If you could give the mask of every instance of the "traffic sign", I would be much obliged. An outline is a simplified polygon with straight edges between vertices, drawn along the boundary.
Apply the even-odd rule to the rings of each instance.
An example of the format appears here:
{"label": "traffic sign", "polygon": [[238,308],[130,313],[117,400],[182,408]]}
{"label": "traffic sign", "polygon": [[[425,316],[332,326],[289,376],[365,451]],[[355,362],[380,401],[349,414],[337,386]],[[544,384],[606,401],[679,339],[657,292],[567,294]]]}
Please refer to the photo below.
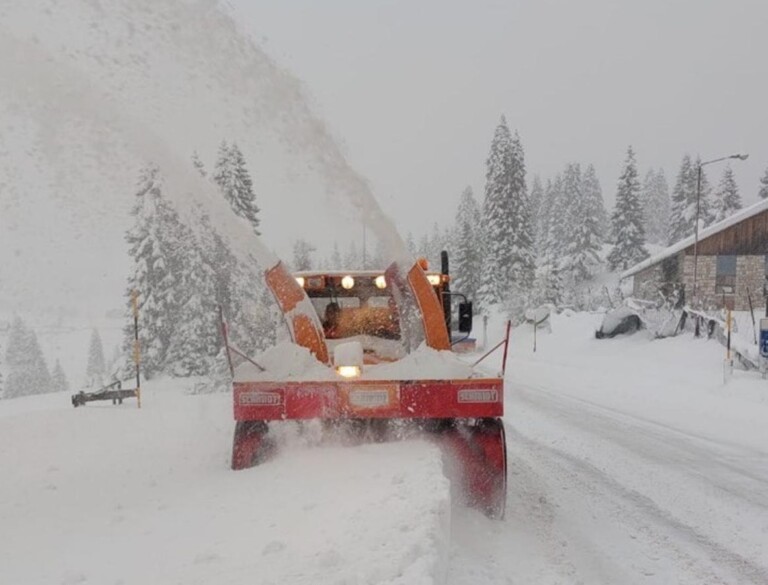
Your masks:
{"label": "traffic sign", "polygon": [[762,357],[768,358],[768,318],[761,318],[760,321],[760,353]]}

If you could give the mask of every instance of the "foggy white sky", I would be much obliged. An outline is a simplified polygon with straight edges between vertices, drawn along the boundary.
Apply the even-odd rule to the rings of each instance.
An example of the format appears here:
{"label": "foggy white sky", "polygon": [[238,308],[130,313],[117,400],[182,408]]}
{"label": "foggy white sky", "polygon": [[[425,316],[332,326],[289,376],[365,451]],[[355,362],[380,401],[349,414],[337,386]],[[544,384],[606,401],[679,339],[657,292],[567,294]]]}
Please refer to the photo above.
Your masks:
{"label": "foggy white sky", "polygon": [[[611,203],[627,144],[635,146],[642,177],[649,166],[664,166],[671,187],[684,152],[708,158],[748,151],[750,160],[733,164],[745,203],[755,201],[760,176],[768,163],[768,32],[768,2],[761,0],[638,0],[630,3],[606,0],[558,1],[419,1],[293,0],[286,2],[231,0],[245,28],[250,29],[268,52],[305,82],[315,108],[344,143],[351,162],[370,179],[379,200],[404,231],[425,232],[434,218],[444,224],[451,220],[461,191],[467,183],[482,197],[486,157],[494,127],[502,112],[520,133],[526,152],[529,174],[553,175],[568,161],[595,163],[607,201]],[[723,166],[709,167],[710,182],[718,182]]]}

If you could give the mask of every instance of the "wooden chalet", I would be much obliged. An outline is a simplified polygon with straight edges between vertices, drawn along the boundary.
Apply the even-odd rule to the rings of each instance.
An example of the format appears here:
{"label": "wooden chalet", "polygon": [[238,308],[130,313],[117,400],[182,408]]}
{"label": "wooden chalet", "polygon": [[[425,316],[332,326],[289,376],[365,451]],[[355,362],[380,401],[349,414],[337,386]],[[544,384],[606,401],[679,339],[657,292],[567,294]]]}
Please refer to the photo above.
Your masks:
{"label": "wooden chalet", "polygon": [[[698,272],[697,279],[698,299],[704,309],[726,307],[736,310],[750,310],[750,300],[755,307],[763,306],[768,263],[768,200],[764,200],[737,212],[732,216],[700,231],[698,241]],[[633,278],[633,295],[639,298],[655,300],[675,289],[681,290],[685,296],[685,303],[693,304],[694,250],[694,235],[672,245],[658,254],[628,269],[621,275],[622,279]]]}

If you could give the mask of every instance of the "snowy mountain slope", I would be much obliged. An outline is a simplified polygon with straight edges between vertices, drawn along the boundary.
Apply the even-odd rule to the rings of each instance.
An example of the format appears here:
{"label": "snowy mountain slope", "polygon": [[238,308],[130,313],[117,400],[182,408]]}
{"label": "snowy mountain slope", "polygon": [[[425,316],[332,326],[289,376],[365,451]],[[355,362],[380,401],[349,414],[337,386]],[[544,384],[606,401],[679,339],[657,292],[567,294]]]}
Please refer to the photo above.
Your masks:
{"label": "snowy mountain slope", "polygon": [[73,410],[65,395],[40,396],[0,402],[0,466],[5,472],[0,488],[0,583],[230,583],[442,583],[449,527],[448,482],[442,475],[440,454],[432,445],[416,442],[383,445],[306,447],[307,439],[292,436],[278,460],[250,470],[235,473],[228,468],[233,425],[229,395],[191,396],[181,393],[178,384],[147,383],[143,409],[137,410],[132,399],[119,408],[104,402]]}
{"label": "snowy mountain slope", "polygon": [[[287,256],[293,240],[302,237],[325,246],[334,238],[358,239],[357,227],[350,228],[350,220],[368,220],[370,231],[396,248],[401,243],[390,220],[381,211],[364,179],[351,168],[325,124],[311,113],[302,85],[241,33],[236,22],[220,11],[216,0],[167,2],[110,0],[104,2],[36,0],[0,4],[0,112],[0,305],[36,310],[63,306],[91,317],[120,304],[127,268],[123,235],[127,227],[139,167],[148,161],[188,170],[186,189],[196,194],[202,183],[192,170],[190,158],[195,149],[210,168],[221,140],[238,141],[253,175],[266,246]],[[249,252],[258,246],[246,241]]]}

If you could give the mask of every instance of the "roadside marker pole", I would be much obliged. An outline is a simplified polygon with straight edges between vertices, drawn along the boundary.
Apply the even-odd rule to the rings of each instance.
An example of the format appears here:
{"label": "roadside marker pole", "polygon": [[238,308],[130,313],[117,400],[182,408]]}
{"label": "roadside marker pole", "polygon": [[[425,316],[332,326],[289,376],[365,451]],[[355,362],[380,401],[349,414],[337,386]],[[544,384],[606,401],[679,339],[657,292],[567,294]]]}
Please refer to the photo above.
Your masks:
{"label": "roadside marker pole", "polygon": [[731,341],[732,319],[732,314],[731,309],[727,309],[726,324],[727,335],[726,352],[726,359],[724,365],[724,383],[727,383],[733,373],[733,362],[731,352]]}
{"label": "roadside marker pole", "polygon": [[132,306],[134,322],[134,333],[133,356],[136,372],[136,395],[138,408],[141,409],[141,393],[140,370],[140,344],[138,334],[138,316],[139,312],[138,305],[138,291],[134,289],[132,292]]}
{"label": "roadside marker pole", "polygon": [[755,318],[754,309],[752,301],[749,287],[747,287],[747,292],[748,300],[752,322],[753,328],[753,332],[754,342],[756,346],[758,342],[757,337],[757,331]]}

